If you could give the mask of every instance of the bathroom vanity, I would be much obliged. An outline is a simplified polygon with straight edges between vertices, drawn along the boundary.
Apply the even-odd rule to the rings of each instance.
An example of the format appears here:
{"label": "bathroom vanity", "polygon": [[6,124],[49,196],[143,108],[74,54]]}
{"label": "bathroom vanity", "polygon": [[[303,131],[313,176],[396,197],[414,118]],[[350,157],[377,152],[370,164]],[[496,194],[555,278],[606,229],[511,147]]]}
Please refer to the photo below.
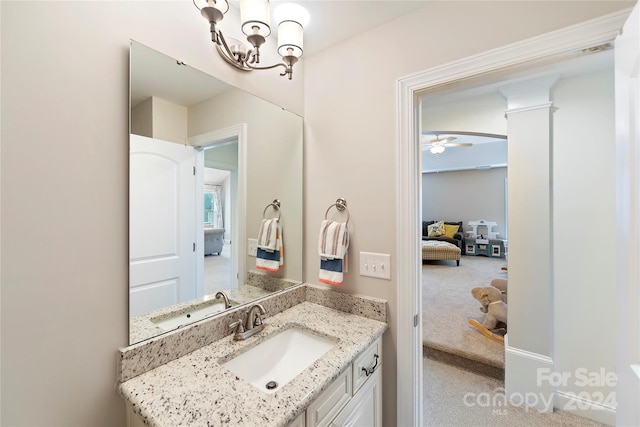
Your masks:
{"label": "bathroom vanity", "polygon": [[[261,302],[269,313],[291,294],[297,301],[273,316],[263,319],[264,329],[248,339],[237,341],[227,331],[224,337],[140,374],[124,367],[119,390],[126,402],[129,426],[225,425],[268,426],[334,426],[351,424],[377,426],[381,425],[382,368],[383,362],[381,337],[386,329],[386,301],[342,294],[309,285],[304,285],[291,291],[268,297]],[[269,351],[281,351],[276,358],[285,360],[284,369],[296,369],[294,365],[305,356],[297,351],[311,351],[312,344],[305,344],[298,350],[292,345],[278,345],[276,350],[268,350],[268,344],[280,334],[293,329],[330,345],[306,366],[299,367],[292,378],[274,386],[268,376],[270,368]],[[179,334],[195,334],[190,329],[197,329],[207,323],[215,323],[215,318],[170,334],[162,339],[174,339],[176,343],[184,342]],[[254,382],[243,371],[253,367],[265,370],[268,378]],[[172,346],[156,342],[149,345],[147,350],[169,352]],[[140,365],[147,356],[154,362],[163,355],[137,353],[135,358]],[[251,357],[237,369],[230,367],[229,362],[246,355]],[[221,314],[221,323],[234,318],[232,313]],[[259,346],[256,356],[250,356],[250,350]]]}

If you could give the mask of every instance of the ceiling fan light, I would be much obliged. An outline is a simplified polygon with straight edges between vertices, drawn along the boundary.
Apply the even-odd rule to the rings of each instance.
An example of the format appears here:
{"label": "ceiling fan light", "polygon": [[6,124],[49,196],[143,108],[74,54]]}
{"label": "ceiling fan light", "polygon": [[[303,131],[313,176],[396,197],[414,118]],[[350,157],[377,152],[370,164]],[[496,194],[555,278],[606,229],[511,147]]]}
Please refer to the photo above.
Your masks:
{"label": "ceiling fan light", "polygon": [[430,148],[430,152],[433,154],[440,154],[444,152],[445,151],[445,147],[440,145],[435,145],[437,146],[433,146]]}

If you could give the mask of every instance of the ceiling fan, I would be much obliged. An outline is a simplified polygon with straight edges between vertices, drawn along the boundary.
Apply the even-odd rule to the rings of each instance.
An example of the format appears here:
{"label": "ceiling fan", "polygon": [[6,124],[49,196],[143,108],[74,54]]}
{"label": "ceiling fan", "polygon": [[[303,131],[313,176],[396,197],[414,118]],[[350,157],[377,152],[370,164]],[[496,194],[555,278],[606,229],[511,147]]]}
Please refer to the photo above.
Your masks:
{"label": "ceiling fan", "polygon": [[440,154],[444,152],[446,147],[469,147],[473,145],[473,143],[467,142],[452,142],[457,139],[457,137],[451,136],[441,137],[436,134],[434,139],[428,142],[423,143],[423,150],[429,149],[432,154]]}

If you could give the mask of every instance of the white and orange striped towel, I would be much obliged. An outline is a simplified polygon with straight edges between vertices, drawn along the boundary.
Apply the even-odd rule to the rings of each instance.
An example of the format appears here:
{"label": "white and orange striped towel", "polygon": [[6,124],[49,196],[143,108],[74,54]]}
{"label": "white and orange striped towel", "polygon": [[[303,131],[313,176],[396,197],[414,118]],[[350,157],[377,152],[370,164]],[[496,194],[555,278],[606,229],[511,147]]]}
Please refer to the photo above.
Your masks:
{"label": "white and orange striped towel", "polygon": [[257,247],[263,249],[272,251],[276,249],[277,235],[277,231],[279,224],[277,217],[272,219],[263,219],[260,226],[257,239]]}
{"label": "white and orange striped towel", "polygon": [[318,251],[320,258],[320,265],[319,278],[320,282],[338,286],[342,284],[344,275],[348,270],[347,255],[347,251],[349,243],[349,236],[346,223],[324,220],[321,224],[318,245]]}
{"label": "white and orange striped towel", "polygon": [[262,270],[273,272],[277,272],[284,264],[284,253],[283,246],[282,229],[278,219],[263,219],[260,228],[258,235],[258,239],[256,258],[256,268]]}

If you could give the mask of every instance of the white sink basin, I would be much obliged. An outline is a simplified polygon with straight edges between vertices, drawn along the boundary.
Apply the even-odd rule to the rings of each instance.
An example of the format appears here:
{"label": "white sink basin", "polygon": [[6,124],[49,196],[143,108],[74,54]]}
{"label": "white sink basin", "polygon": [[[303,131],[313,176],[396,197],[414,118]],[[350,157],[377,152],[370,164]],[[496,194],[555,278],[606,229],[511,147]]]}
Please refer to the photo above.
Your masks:
{"label": "white sink basin", "polygon": [[185,325],[190,324],[214,315],[225,310],[225,302],[220,301],[183,313],[167,317],[163,316],[160,318],[151,320],[156,326],[165,331],[170,331]]}
{"label": "white sink basin", "polygon": [[246,352],[221,365],[265,393],[274,393],[317,360],[335,345],[335,341],[325,337],[321,337],[303,329],[291,328],[271,337]]}

